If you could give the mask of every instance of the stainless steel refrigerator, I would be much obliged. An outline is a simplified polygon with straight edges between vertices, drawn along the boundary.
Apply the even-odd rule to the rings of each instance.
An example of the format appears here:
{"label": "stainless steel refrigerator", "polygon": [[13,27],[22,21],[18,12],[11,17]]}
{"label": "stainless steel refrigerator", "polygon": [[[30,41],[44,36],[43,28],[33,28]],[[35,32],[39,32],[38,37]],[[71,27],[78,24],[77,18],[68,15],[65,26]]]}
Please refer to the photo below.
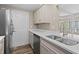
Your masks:
{"label": "stainless steel refrigerator", "polygon": [[4,36],[3,35],[5,36],[4,45],[4,53],[9,54],[7,53],[11,53],[11,43],[13,31],[13,23],[11,17],[11,11],[8,9],[0,9],[0,36]]}

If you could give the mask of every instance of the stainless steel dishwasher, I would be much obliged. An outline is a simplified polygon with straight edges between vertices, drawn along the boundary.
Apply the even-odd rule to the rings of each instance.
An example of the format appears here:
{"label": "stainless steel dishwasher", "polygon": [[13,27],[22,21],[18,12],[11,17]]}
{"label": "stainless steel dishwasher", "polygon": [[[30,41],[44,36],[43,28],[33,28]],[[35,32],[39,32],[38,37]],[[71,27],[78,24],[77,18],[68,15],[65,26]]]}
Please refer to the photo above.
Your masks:
{"label": "stainless steel dishwasher", "polygon": [[34,49],[33,50],[34,54],[40,54],[40,36],[39,36],[35,34],[33,34],[33,47]]}

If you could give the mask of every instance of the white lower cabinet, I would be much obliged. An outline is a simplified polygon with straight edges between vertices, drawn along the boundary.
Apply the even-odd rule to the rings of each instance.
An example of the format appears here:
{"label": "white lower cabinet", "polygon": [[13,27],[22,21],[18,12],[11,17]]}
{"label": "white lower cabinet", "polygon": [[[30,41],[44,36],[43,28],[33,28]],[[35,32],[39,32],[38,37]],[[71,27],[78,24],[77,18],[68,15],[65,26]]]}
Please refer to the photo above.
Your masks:
{"label": "white lower cabinet", "polygon": [[29,42],[32,48],[33,49],[34,49],[33,44],[33,35],[30,31],[29,33]]}
{"label": "white lower cabinet", "polygon": [[3,39],[1,40],[0,41],[0,54],[4,54],[4,39]]}
{"label": "white lower cabinet", "polygon": [[55,52],[50,50],[49,48],[42,44],[40,46],[40,54],[55,54]]}
{"label": "white lower cabinet", "polygon": [[71,53],[59,47],[48,42],[43,39],[40,39],[40,54],[71,54]]}

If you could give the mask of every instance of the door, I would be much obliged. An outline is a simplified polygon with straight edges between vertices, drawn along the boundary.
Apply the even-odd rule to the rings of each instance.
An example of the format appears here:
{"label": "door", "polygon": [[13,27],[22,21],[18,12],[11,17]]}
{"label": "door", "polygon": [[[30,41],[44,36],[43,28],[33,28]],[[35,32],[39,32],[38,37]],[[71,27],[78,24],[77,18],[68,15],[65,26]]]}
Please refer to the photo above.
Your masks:
{"label": "door", "polygon": [[28,13],[24,11],[14,10],[11,11],[12,17],[14,28],[14,30],[12,40],[12,47],[15,47],[23,45],[28,44],[29,40],[28,42],[28,34],[29,30],[28,32],[29,24],[28,17]]}

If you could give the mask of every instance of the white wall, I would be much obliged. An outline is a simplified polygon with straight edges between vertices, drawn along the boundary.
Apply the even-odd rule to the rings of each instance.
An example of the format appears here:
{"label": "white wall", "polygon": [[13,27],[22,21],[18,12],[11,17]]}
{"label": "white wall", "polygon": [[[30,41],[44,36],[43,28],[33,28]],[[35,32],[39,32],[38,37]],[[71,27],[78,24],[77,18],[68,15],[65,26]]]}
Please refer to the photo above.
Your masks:
{"label": "white wall", "polygon": [[13,9],[12,11],[11,9],[12,18],[14,26],[16,32],[13,33],[12,43],[12,47],[15,47],[27,44],[29,44],[29,12],[24,11],[20,10],[17,10]]}

